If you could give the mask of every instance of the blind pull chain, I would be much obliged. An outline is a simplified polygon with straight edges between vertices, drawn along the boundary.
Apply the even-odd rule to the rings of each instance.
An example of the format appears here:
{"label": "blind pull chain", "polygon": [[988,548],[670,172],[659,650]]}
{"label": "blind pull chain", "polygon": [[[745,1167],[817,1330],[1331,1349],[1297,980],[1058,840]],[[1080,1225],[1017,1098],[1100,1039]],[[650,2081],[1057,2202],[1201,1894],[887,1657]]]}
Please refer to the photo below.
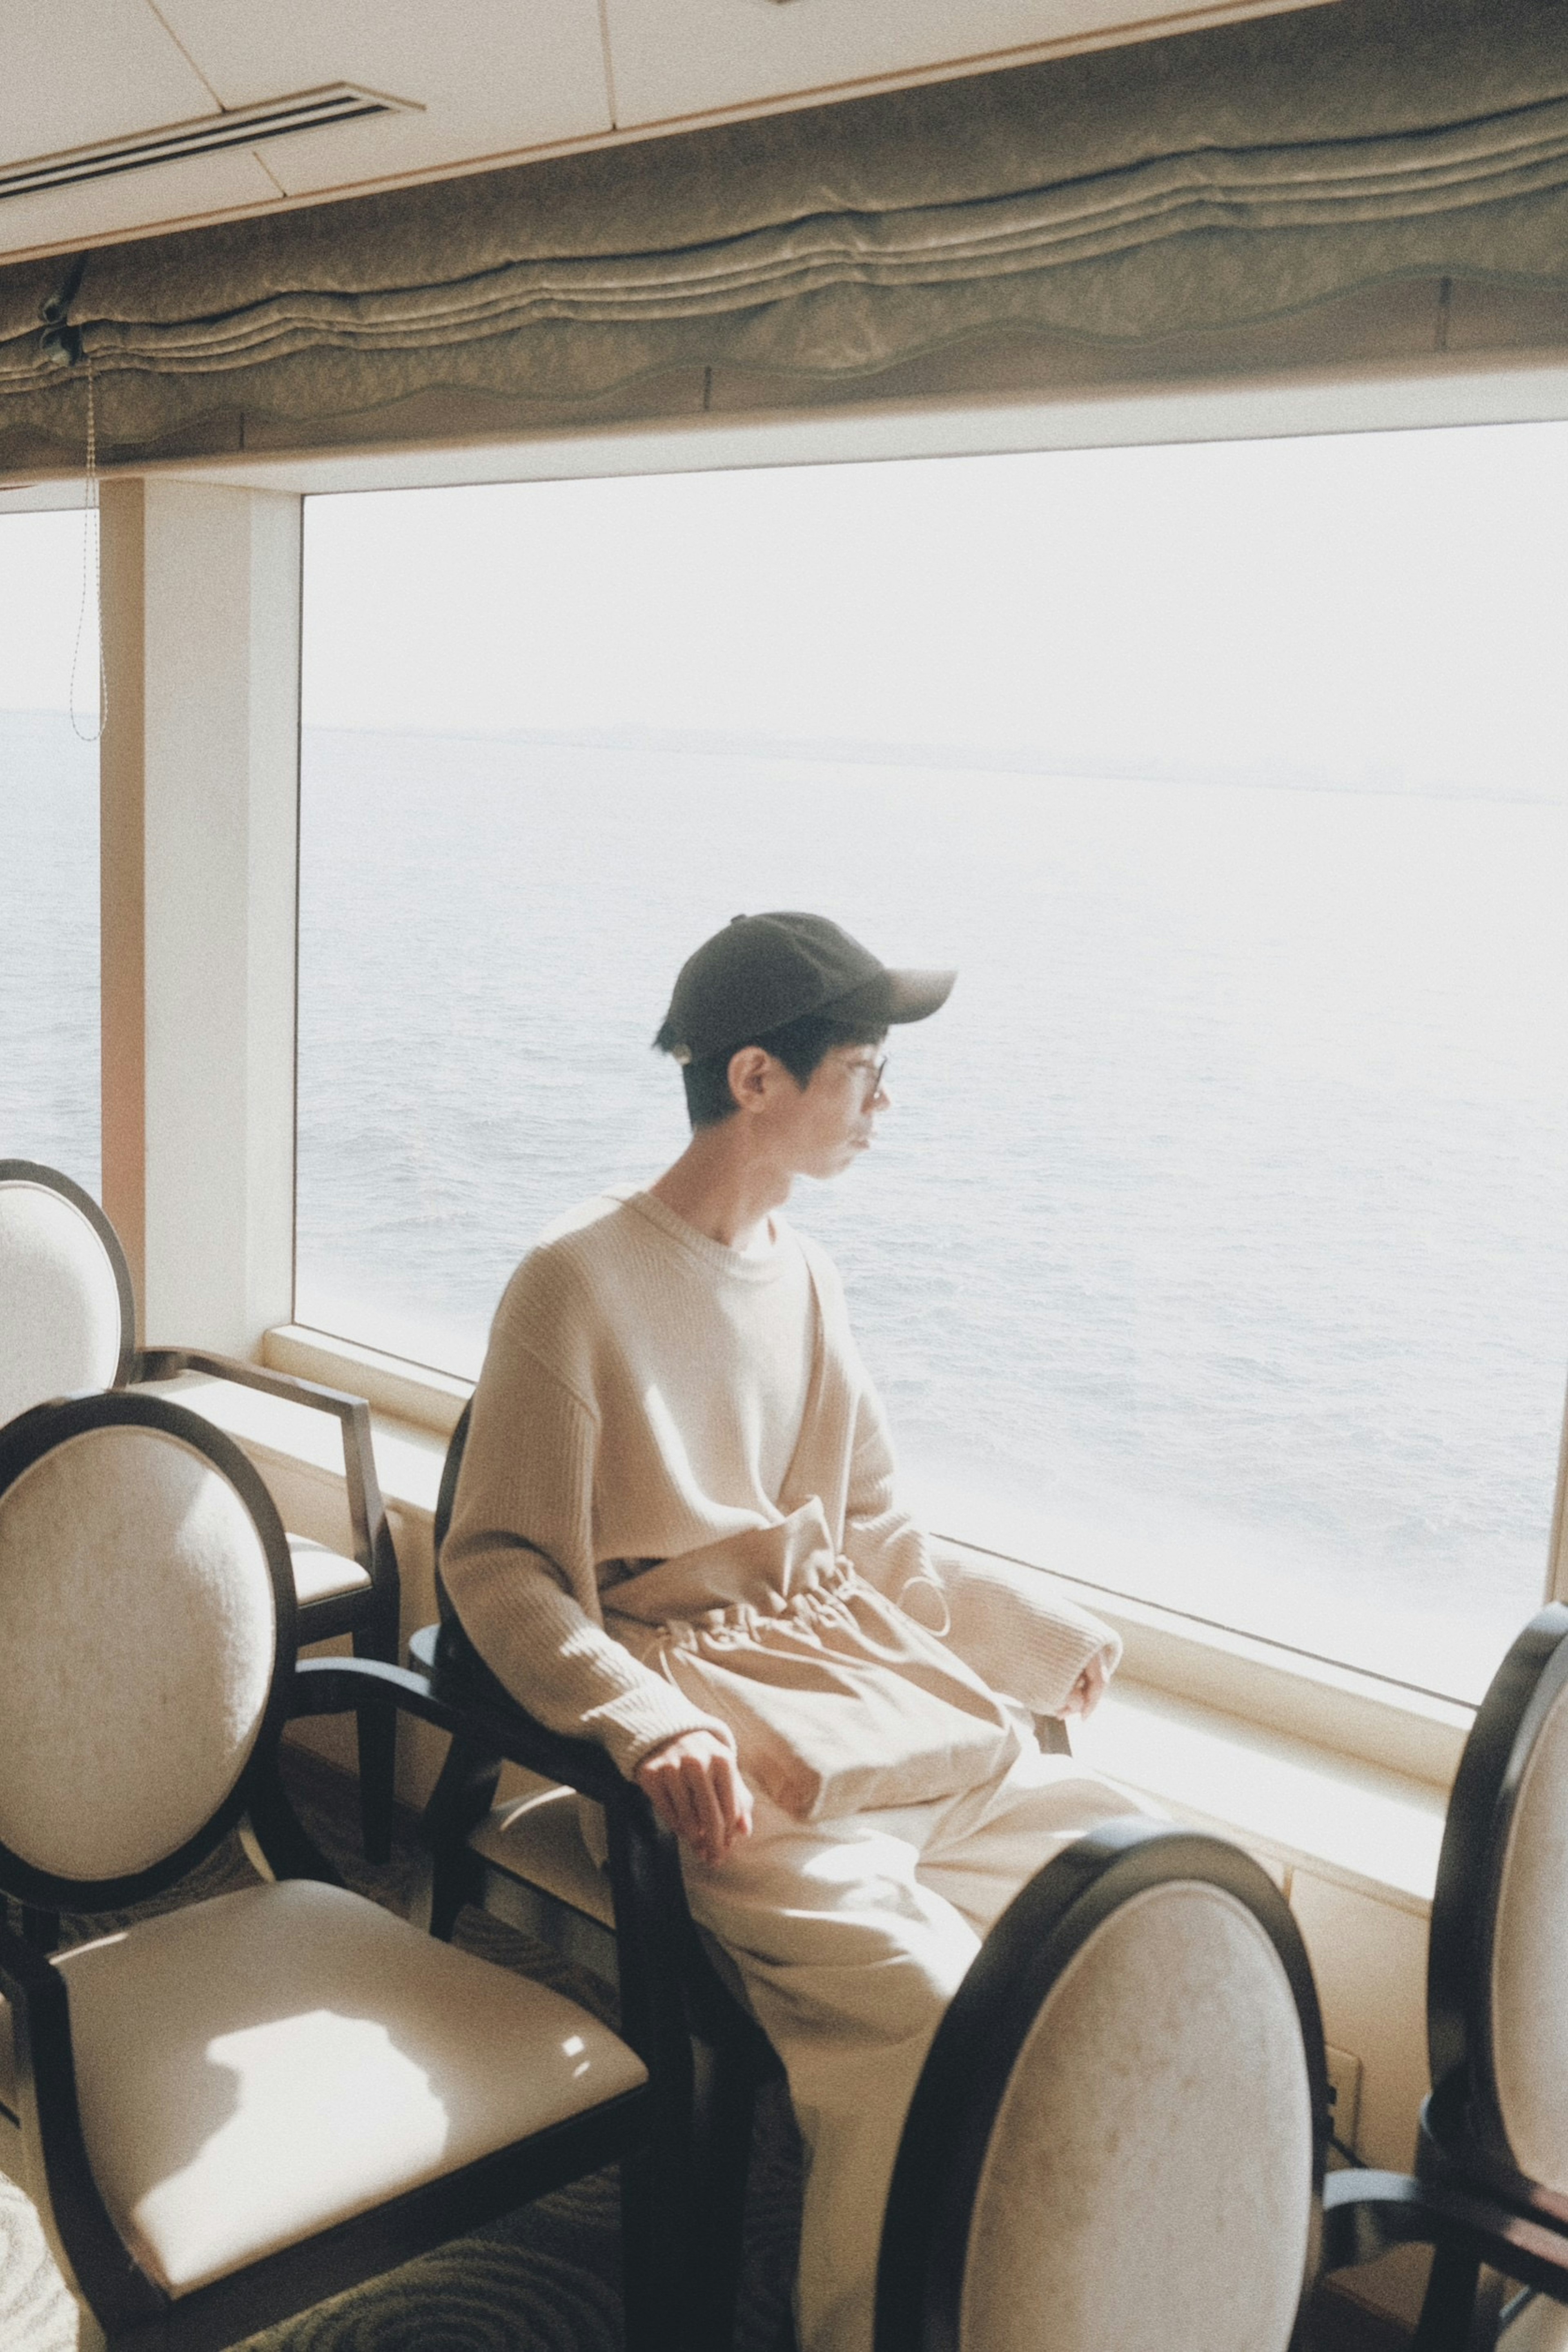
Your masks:
{"label": "blind pull chain", "polygon": [[[87,405],[86,457],[84,484],[81,590],[69,687],[69,714],[73,730],[83,742],[98,742],[106,731],[109,709],[106,662],[104,651],[100,556],[100,495],[96,444],[95,383],[91,358],[85,358]],[[79,721],[78,688],[89,603],[89,578],[98,634],[96,726],[89,732]]]}

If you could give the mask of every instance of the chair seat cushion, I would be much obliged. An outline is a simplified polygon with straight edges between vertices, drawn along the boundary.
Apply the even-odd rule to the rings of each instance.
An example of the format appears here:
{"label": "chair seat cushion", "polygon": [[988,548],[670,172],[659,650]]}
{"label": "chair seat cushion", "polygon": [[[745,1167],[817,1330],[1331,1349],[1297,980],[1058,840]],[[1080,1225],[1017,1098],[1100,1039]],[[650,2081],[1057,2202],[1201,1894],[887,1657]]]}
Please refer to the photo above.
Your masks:
{"label": "chair seat cushion", "polygon": [[294,1577],[297,1600],[302,1605],[357,1591],[368,1591],[372,1580],[368,1573],[358,1562],[307,1538],[289,1533],[287,1539]]}
{"label": "chair seat cushion", "polygon": [[554,1991],[427,1937],[360,1896],[309,1881],[242,1889],[163,1916],[63,1955],[85,2137],[95,2177],[116,2224],[153,2277],[176,2296],[645,2084],[637,2056],[593,2016]]}
{"label": "chair seat cushion", "polygon": [[578,1821],[578,1801],[574,1790],[540,1779],[533,1789],[493,1807],[470,1833],[468,1843],[487,1863],[614,1930],[615,1919],[610,1882],[585,1848]]}
{"label": "chair seat cushion", "polygon": [[[581,1825],[584,1807],[591,1803],[569,1788],[529,1773],[531,1787],[492,1808],[469,1834],[468,1843],[490,1866],[595,1921],[613,1935],[616,1929],[610,1878],[586,1848]],[[738,2006],[750,2017],[755,2014],[731,1955],[703,1927],[698,1935],[714,1969]]]}

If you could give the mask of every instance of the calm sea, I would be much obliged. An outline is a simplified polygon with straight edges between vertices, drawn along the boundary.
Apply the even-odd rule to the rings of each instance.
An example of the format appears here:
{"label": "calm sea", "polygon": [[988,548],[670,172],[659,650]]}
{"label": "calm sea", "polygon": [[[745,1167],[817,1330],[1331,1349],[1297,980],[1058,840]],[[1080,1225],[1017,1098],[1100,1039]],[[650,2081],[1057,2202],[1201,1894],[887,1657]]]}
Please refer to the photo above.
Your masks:
{"label": "calm sea", "polygon": [[[1539,802],[1093,781],[505,740],[307,734],[301,849],[298,1316],[460,1372],[477,1370],[494,1299],[513,1263],[550,1216],[605,1182],[650,1179],[683,1142],[678,1077],[648,1047],[683,954],[737,910],[795,904],[832,913],[891,961],[959,965],[960,984],[939,1019],[896,1034],[878,1148],[836,1187],[805,1187],[793,1213],[834,1250],[915,1492],[937,1525],[1016,1554],[1454,1693],[1475,1693],[1542,1590],[1568,1344],[1568,806]],[[58,722],[3,720],[0,1144],[94,1175],[92,761]]]}
{"label": "calm sea", "polygon": [[96,1196],[100,1181],[99,940],[99,819],[97,749],[78,740],[64,714],[0,711],[0,1157],[25,1157],[59,1167]]}

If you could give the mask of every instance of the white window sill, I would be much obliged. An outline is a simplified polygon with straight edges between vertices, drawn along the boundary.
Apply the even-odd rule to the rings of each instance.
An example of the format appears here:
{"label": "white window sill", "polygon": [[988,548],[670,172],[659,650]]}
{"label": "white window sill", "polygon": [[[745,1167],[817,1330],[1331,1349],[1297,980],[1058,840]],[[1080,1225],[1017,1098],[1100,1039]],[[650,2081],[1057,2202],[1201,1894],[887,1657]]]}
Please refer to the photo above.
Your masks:
{"label": "white window sill", "polygon": [[[1123,1668],[1094,1719],[1071,1730],[1077,1754],[1177,1816],[1231,1836],[1255,1853],[1284,1884],[1299,1866],[1406,1911],[1425,1914],[1431,1897],[1448,1786],[1468,1722],[1468,1711],[1346,1669],[1315,1664],[1247,1637],[1196,1628],[1151,1606],[1105,1599],[1093,1589],[1039,1571],[1047,1582],[1115,1624],[1126,1645]],[[262,1358],[274,1368],[368,1396],[373,1407],[376,1460],[385,1498],[399,1518],[429,1521],[437,1497],[447,1438],[469,1392],[468,1383],[292,1326],[268,1333]],[[323,1417],[257,1393],[191,1376],[181,1385],[198,1406],[268,1462],[336,1477],[342,1460],[336,1426]]]}
{"label": "white window sill", "polygon": [[1441,1787],[1127,1679],[1121,1675],[1088,1724],[1070,1727],[1075,1755],[1184,1821],[1236,1840],[1265,1864],[1287,1892],[1297,1868],[1424,1918],[1431,1906],[1447,1796]]}
{"label": "white window sill", "polygon": [[443,1441],[451,1433],[473,1390],[471,1381],[338,1338],[293,1324],[272,1328],[264,1336],[259,1356],[268,1367],[363,1396],[379,1413],[437,1433]]}

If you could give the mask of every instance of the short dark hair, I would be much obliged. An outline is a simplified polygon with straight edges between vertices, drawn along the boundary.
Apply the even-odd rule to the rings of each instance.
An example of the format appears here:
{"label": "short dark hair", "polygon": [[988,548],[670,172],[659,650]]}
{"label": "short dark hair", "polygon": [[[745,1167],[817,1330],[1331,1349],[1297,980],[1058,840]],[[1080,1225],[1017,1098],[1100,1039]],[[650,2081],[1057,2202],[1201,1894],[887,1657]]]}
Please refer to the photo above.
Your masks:
{"label": "short dark hair", "polygon": [[[740,1040],[710,1056],[683,1065],[682,1075],[690,1125],[696,1129],[721,1123],[740,1108],[729,1083],[729,1066],[734,1054],[755,1045],[781,1062],[800,1087],[805,1088],[827,1054],[838,1047],[879,1044],[886,1034],[886,1024],[834,1018],[828,1013],[806,1014],[768,1032]],[[677,1042],[667,1021],[655,1040],[656,1050],[672,1052]]]}

